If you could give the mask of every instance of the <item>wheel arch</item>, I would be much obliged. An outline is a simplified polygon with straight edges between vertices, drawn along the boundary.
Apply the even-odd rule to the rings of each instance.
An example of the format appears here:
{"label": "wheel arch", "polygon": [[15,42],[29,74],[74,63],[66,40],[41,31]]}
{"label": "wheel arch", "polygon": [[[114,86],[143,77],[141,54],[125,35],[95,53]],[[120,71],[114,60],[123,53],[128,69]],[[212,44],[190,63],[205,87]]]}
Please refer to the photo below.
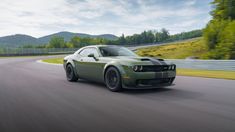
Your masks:
{"label": "wheel arch", "polygon": [[71,60],[67,60],[66,67],[69,63],[70,64],[75,68],[75,65],[73,61]]}
{"label": "wheel arch", "polygon": [[122,76],[125,72],[123,68],[120,64],[115,62],[116,63],[109,63],[105,65],[103,72],[103,80],[105,80],[105,75],[108,68],[112,67],[116,68],[119,72],[122,79]]}
{"label": "wheel arch", "polygon": [[65,70],[66,68],[70,63],[72,65],[73,69],[75,72],[74,72],[77,77],[78,75],[75,64],[73,60],[69,59],[69,61],[68,59],[65,65]]}

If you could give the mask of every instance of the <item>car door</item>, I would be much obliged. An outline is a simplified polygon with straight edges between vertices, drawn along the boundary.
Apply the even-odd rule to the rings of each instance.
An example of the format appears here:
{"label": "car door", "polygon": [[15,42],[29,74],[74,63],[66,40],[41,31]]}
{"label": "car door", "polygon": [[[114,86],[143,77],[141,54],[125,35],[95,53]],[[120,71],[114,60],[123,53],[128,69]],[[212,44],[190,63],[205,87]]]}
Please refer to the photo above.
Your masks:
{"label": "car door", "polygon": [[[97,50],[98,49],[91,47],[93,48],[86,48],[82,50],[79,54],[81,55],[80,59],[78,61],[77,72],[78,70],[78,75],[82,78],[95,81],[99,81],[99,82],[103,81],[103,72],[104,62],[103,64],[101,60],[99,60],[100,55]],[[90,54],[92,54],[95,56],[93,57],[89,57]]]}

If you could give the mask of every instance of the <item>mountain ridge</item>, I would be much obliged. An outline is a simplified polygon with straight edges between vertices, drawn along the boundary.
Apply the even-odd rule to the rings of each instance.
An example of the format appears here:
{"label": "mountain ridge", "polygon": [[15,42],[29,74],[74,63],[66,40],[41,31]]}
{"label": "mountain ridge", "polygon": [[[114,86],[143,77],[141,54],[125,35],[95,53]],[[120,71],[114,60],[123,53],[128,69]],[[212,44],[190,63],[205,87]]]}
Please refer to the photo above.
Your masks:
{"label": "mountain ridge", "polygon": [[3,46],[12,47],[17,47],[30,44],[33,45],[40,45],[47,44],[50,40],[51,38],[56,36],[63,37],[65,41],[69,41],[72,37],[77,36],[81,37],[82,38],[86,37],[95,38],[102,38],[110,40],[114,40],[118,38],[118,37],[112,34],[106,34],[94,35],[82,33],[75,33],[66,31],[63,31],[59,32],[51,34],[37,38],[29,35],[23,34],[17,34],[0,37],[0,47],[5,47]]}

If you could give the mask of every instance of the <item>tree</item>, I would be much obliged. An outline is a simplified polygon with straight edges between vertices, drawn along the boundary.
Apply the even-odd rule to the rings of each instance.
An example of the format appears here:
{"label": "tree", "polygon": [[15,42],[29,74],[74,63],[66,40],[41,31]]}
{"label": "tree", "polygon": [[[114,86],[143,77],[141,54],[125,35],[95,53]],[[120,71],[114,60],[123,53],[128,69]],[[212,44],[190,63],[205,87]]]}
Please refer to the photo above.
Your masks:
{"label": "tree", "polygon": [[77,36],[76,36],[72,38],[71,39],[69,43],[73,46],[72,47],[78,48],[81,47],[81,38]]}
{"label": "tree", "polygon": [[178,33],[179,34],[170,35],[169,39],[167,39],[171,41],[176,40],[182,40],[191,38],[200,37],[202,36],[202,30],[191,30],[193,31]]}
{"label": "tree", "polygon": [[155,38],[155,37],[152,31],[150,30],[148,31],[147,32],[147,43],[153,43]]}
{"label": "tree", "polygon": [[125,45],[126,44],[126,40],[124,34],[122,34],[121,38],[120,36],[118,40],[119,44]]}
{"label": "tree", "polygon": [[235,1],[233,0],[215,0],[210,4],[213,4],[215,8],[211,13],[211,14],[213,17],[213,19],[217,19],[219,20],[224,19],[222,20],[227,19],[235,19]]}
{"label": "tree", "polygon": [[161,42],[161,32],[158,32],[158,30],[155,34],[155,42]]}
{"label": "tree", "polygon": [[56,37],[52,37],[47,47],[50,48],[66,48],[66,42],[65,42],[63,37],[54,36]]}
{"label": "tree", "polygon": [[161,31],[161,40],[164,41],[168,39],[169,37],[169,31],[164,28],[162,28]]}
{"label": "tree", "polygon": [[214,0],[212,3],[215,7],[211,14],[213,18],[207,25],[203,33],[203,36],[210,51],[208,54],[208,58],[217,59],[235,59],[235,39],[234,41],[235,35],[235,0]]}
{"label": "tree", "polygon": [[223,20],[212,20],[207,26],[204,30],[204,38],[206,42],[209,49],[214,49],[218,43],[219,41],[219,37],[218,37],[220,33],[225,27],[227,25],[227,21]]}
{"label": "tree", "polygon": [[145,31],[140,34],[141,38],[141,43],[142,43],[144,44],[148,42],[147,37],[147,32]]}
{"label": "tree", "polygon": [[235,21],[231,21],[233,22],[229,22],[227,25],[219,35],[218,38],[219,41],[216,47],[217,53],[220,53],[220,58],[218,59],[235,59]]}

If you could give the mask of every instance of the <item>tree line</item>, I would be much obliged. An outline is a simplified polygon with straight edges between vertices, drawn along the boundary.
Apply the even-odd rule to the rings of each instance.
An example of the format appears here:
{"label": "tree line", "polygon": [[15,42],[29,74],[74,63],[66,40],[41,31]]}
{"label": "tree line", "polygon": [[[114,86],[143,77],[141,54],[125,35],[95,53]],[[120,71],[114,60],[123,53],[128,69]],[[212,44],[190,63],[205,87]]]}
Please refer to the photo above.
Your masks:
{"label": "tree line", "polygon": [[235,0],[214,0],[211,4],[213,5],[214,9],[211,13],[212,17],[212,19],[207,25],[203,32],[203,36],[208,47],[209,51],[207,57],[211,59],[235,59]]}
{"label": "tree line", "polygon": [[168,30],[164,28],[159,31],[153,30],[144,31],[141,33],[128,36],[125,36],[123,33],[118,39],[114,40],[110,40],[102,38],[94,38],[84,37],[82,38],[78,36],[73,37],[70,41],[66,42],[63,37],[58,36],[52,37],[48,44],[36,46],[30,45],[25,45],[22,47],[27,48],[78,48],[89,45],[103,44],[108,45],[133,45],[144,44],[159,43],[187,39],[198,37],[202,36],[202,30],[195,30],[187,32],[183,32],[178,34],[170,35]]}

